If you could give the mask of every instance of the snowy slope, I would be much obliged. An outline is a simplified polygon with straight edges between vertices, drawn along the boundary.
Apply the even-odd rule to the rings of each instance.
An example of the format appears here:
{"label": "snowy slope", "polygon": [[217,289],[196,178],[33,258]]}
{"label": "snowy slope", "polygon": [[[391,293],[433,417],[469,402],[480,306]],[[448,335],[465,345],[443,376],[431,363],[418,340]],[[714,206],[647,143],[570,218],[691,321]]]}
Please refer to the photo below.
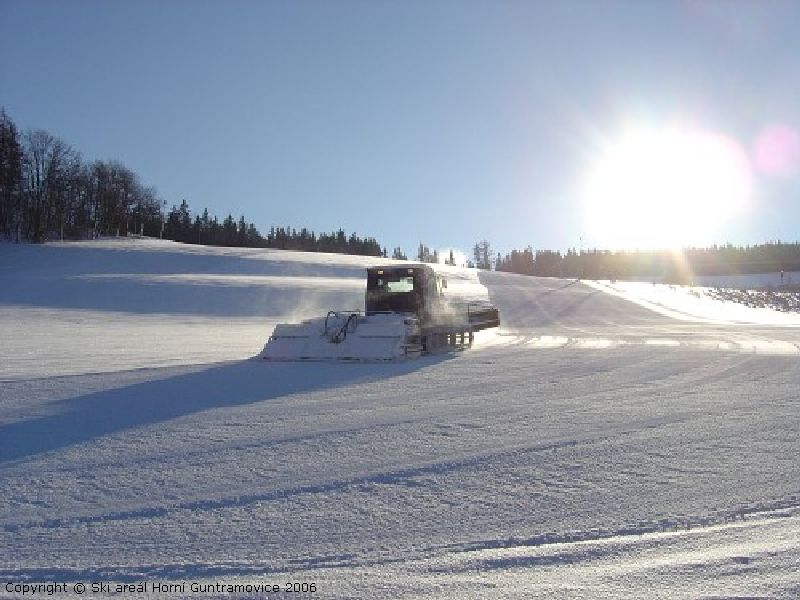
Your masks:
{"label": "snowy slope", "polygon": [[788,327],[800,327],[800,314],[782,312],[764,307],[755,307],[733,302],[720,302],[709,295],[710,289],[705,287],[694,287],[633,282],[587,281],[586,284],[603,292],[621,297],[660,313],[677,319],[722,324],[780,325]]}
{"label": "snowy slope", "polygon": [[798,329],[761,323],[749,325],[680,320],[578,282],[497,274],[448,269],[452,293],[487,294],[500,309],[503,329],[483,337],[473,351],[392,365],[273,364],[253,359],[274,322],[363,301],[362,268],[373,259],[251,250],[192,247],[151,240],[0,248],[0,503],[0,580],[88,582],[314,582],[321,598],[721,598],[744,597],[795,598],[800,594],[800,438]]}
{"label": "snowy slope", "polygon": [[[363,309],[366,266],[392,262],[380,258],[281,251],[194,246],[156,240],[112,239],[95,242],[78,242],[40,246],[0,244],[0,321],[13,345],[0,344],[0,379],[209,363],[247,358],[258,354],[277,322],[293,322],[323,315],[330,309]],[[448,294],[469,298],[485,298],[487,290],[478,283],[475,272],[441,266],[449,278]]]}
{"label": "snowy slope", "polygon": [[733,302],[725,302],[694,294],[690,288],[649,283],[578,281],[552,278],[535,278],[499,273],[482,273],[479,278],[487,285],[491,298],[500,309],[504,327],[491,343],[523,345],[530,348],[571,347],[593,349],[632,345],[677,347],[758,353],[800,355],[800,316],[761,308],[752,308]]}

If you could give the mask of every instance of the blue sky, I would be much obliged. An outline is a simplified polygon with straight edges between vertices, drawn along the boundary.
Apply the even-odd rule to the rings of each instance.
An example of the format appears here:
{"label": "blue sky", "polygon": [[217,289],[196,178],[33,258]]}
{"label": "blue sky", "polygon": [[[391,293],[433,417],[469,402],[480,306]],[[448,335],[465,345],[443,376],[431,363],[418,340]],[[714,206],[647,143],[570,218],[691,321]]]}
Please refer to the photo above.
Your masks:
{"label": "blue sky", "polygon": [[21,128],[43,128],[73,144],[88,160],[114,158],[127,164],[171,204],[186,198],[194,209],[245,215],[264,231],[272,223],[326,230],[342,227],[413,252],[420,241],[437,248],[452,246],[466,250],[485,237],[500,251],[527,246],[560,249],[614,244],[585,222],[586,175],[627,126],[658,127],[678,122],[725,136],[751,157],[756,140],[771,127],[789,133],[788,160],[779,174],[754,169],[747,207],[702,237],[703,243],[748,243],[800,239],[800,180],[795,133],[800,129],[800,4],[793,2],[568,1],[564,2],[360,2],[132,2],[49,2],[0,0],[0,103]]}

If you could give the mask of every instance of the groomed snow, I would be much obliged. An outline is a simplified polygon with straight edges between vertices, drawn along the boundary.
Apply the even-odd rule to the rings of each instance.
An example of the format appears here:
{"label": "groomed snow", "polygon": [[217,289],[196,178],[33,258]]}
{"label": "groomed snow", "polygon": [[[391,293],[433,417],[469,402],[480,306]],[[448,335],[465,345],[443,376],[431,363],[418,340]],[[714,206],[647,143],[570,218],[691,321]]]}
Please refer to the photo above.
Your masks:
{"label": "groomed snow", "polygon": [[786,313],[767,308],[748,306],[734,302],[723,302],[708,296],[710,288],[634,282],[586,281],[586,285],[625,299],[675,319],[720,324],[778,325],[788,327],[800,327],[800,313]]}
{"label": "groomed snow", "polygon": [[[765,322],[673,318],[686,309],[660,298],[664,310],[580,282],[446,268],[451,295],[488,298],[499,307],[503,328],[479,337],[476,349],[453,356],[442,355],[400,364],[271,364],[254,358],[275,324],[363,303],[363,268],[375,259],[261,250],[208,248],[145,240],[0,247],[0,582],[57,581],[252,583],[315,582],[319,598],[797,598],[800,594],[800,413],[797,406],[799,329]],[[160,596],[212,597],[214,593]]]}
{"label": "groomed snow", "polygon": [[[325,315],[328,310],[364,309],[365,267],[392,262],[381,258],[282,251],[207,247],[137,239],[106,239],[101,241],[58,243],[41,246],[0,244],[0,276],[4,285],[0,295],[0,318],[6,338],[14,344],[0,344],[0,380],[209,363],[253,357],[260,351],[276,324]],[[442,266],[441,270],[448,278],[448,295],[466,300],[485,300],[488,294],[473,271]]]}

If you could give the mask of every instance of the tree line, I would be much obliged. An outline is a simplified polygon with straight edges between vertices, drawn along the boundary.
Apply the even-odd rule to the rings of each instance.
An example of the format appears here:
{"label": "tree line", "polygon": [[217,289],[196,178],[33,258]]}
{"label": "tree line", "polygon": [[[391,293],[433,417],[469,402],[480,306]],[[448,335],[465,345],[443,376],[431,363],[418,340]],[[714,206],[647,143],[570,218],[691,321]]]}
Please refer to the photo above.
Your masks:
{"label": "tree line", "polygon": [[[354,233],[347,235],[344,230],[318,234],[305,228],[272,227],[265,236],[242,215],[237,221],[230,214],[221,221],[206,210],[193,216],[186,199],[166,213],[166,205],[154,187],[142,184],[137,174],[118,161],[84,161],[80,153],[66,142],[42,130],[28,130],[21,134],[12,119],[0,107],[0,237],[17,241],[41,242],[52,239],[91,239],[107,235],[123,236],[137,234],[196,244],[259,247],[378,256],[387,256],[386,251],[374,237],[361,238]],[[398,246],[393,254],[403,255]]]}
{"label": "tree line", "polygon": [[688,282],[692,276],[745,274],[800,270],[800,243],[775,241],[757,245],[735,246],[731,244],[701,248],[692,247],[674,251],[663,250],[641,251],[576,250],[571,248],[564,254],[558,251],[546,250],[533,250],[531,246],[521,250],[514,250],[503,257],[498,253],[495,263],[496,270],[528,275],[602,279],[658,278],[664,281],[678,283]]}
{"label": "tree line", "polygon": [[316,233],[306,228],[280,227],[272,226],[266,235],[262,235],[253,224],[248,222],[243,215],[237,220],[230,214],[221,222],[206,209],[193,217],[187,201],[183,200],[179,206],[173,206],[165,220],[163,238],[185,243],[224,246],[256,247],[315,252],[323,252],[373,256],[386,256],[386,251],[373,237],[361,238],[355,232],[349,235],[342,229],[329,233]]}
{"label": "tree line", "polygon": [[21,134],[4,110],[0,108],[0,234],[12,240],[40,242],[47,239],[90,238],[100,235],[135,233],[153,234],[158,232],[161,220],[160,201],[154,188],[143,185],[135,173],[117,161],[84,162],[80,153],[67,143],[43,130],[30,130]]}
{"label": "tree line", "polygon": [[[264,235],[241,215],[237,220],[230,214],[221,221],[206,210],[193,215],[186,199],[166,213],[165,204],[154,187],[143,184],[137,174],[120,162],[111,160],[84,161],[80,153],[66,142],[40,129],[20,132],[5,110],[0,107],[0,237],[17,241],[41,242],[51,239],[92,239],[106,235],[144,235],[195,244],[256,247],[378,256],[389,256],[374,237],[363,238],[340,229],[329,233],[316,233],[306,228],[273,227]],[[566,253],[529,247],[492,258],[490,242],[483,240],[476,243],[467,266],[531,275],[594,278],[618,278],[657,277],[666,280],[679,280],[693,275],[719,275],[800,270],[800,243],[773,242],[750,246],[717,245],[706,248],[688,248],[679,252],[582,250],[569,249]],[[420,262],[440,262],[438,251],[420,243],[416,257]],[[406,256],[400,247],[394,247],[391,258],[405,260]],[[456,264],[451,251],[444,263]]]}

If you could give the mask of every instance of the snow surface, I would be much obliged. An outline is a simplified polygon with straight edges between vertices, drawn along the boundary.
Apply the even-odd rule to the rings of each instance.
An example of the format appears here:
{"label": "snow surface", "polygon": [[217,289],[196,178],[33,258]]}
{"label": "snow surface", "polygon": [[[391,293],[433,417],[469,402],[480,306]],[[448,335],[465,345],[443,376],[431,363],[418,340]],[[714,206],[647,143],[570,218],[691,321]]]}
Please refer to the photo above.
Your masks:
{"label": "snow surface", "polygon": [[800,411],[797,406],[799,329],[772,317],[722,318],[729,304],[718,301],[710,314],[691,311],[669,291],[655,299],[602,283],[594,284],[447,268],[448,294],[489,299],[500,308],[501,331],[480,333],[474,350],[398,364],[269,363],[255,358],[275,323],[317,316],[330,309],[363,305],[363,267],[383,261],[356,257],[259,250],[210,248],[147,240],[108,241],[0,248],[0,582],[138,582],[315,582],[319,598],[800,598]]}
{"label": "snow surface", "polygon": [[749,306],[734,302],[721,302],[707,295],[711,288],[694,286],[686,286],[637,282],[585,281],[589,286],[612,295],[624,298],[659,313],[678,319],[723,324],[782,325],[792,327],[800,327],[800,313],[788,313],[766,308]]}
{"label": "snow surface", "polygon": [[[800,271],[785,271],[782,280],[780,271],[750,274],[726,275],[692,275],[691,279],[694,285],[698,286],[714,288],[755,289],[778,288],[783,285],[795,285],[800,282]],[[659,283],[663,280],[663,276],[644,277],[637,280]]]}
{"label": "snow surface", "polygon": [[706,287],[718,287],[727,288],[750,289],[767,288],[769,287],[778,288],[783,285],[790,285],[800,283],[800,271],[785,271],[782,278],[779,270],[779,272],[736,275],[709,276],[703,275],[693,277],[695,284]]}

